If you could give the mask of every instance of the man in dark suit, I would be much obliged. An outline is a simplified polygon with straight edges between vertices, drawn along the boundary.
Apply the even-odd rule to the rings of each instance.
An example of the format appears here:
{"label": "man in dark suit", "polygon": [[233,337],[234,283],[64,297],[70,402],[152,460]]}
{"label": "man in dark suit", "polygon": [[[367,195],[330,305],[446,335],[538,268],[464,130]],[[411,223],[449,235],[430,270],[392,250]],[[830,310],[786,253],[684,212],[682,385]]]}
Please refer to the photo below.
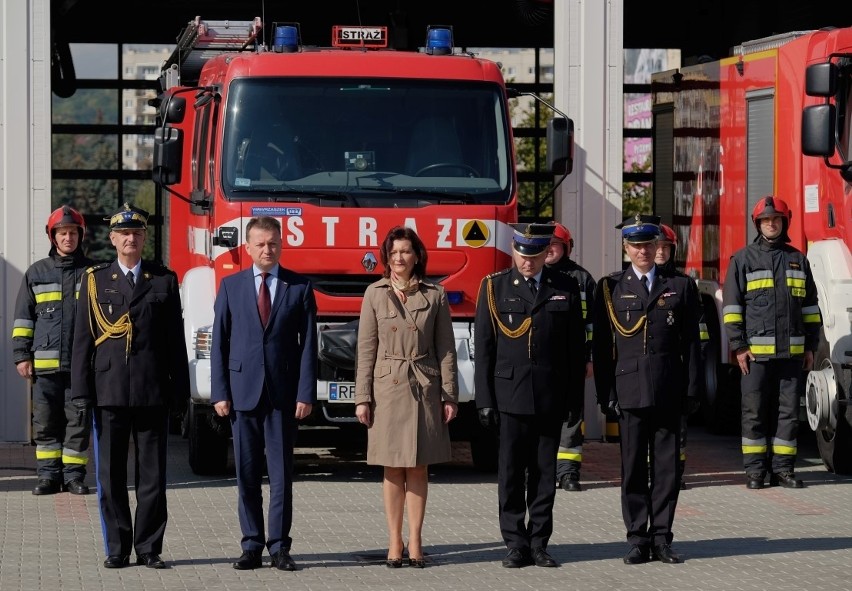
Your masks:
{"label": "man in dark suit", "polygon": [[[110,218],[110,239],[117,252],[117,260],[90,267],[82,278],[75,324],[72,360],[72,399],[93,407],[98,493],[107,557],[104,563],[105,568],[121,568],[128,565],[131,548],[135,549],[138,564],[157,569],[167,567],[160,557],[167,519],[166,490],[166,456],[170,407],[184,407],[189,397],[188,362],[184,342],[180,295],[176,273],[161,265],[141,260],[146,235],[147,213],[126,204]],[[131,519],[127,483],[129,444],[131,435],[134,439],[137,503],[135,520]]]}
{"label": "man in dark suit", "polygon": [[[317,355],[315,297],[309,280],[279,265],[282,245],[280,222],[270,216],[251,219],[246,227],[246,252],[253,262],[252,267],[222,279],[216,298],[211,364],[212,374],[212,400],[217,415],[231,418],[238,487],[238,512],[242,535],[242,555],[232,566],[240,571],[261,567],[264,546],[270,551],[273,568],[290,571],[297,569],[290,554],[292,513],[293,453],[299,420],[309,416],[316,399]],[[264,456],[269,480],[268,536],[265,534],[261,485]]]}
{"label": "man in dark suit", "polygon": [[673,521],[680,488],[679,440],[681,415],[688,409],[692,400],[700,400],[702,381],[700,377],[699,298],[694,281],[655,265],[656,244],[660,233],[658,216],[637,215],[616,226],[622,230],[623,245],[632,264],[624,270],[613,273],[598,282],[594,316],[593,358],[597,398],[602,412],[613,411],[619,418],[621,458],[621,494],[622,512],[630,548],[624,559],[625,564],[640,564],[652,559],[671,564],[682,561],[671,549]]}
{"label": "man in dark suit", "polygon": [[480,420],[485,427],[499,430],[498,473],[498,502],[501,533],[509,551],[501,564],[509,569],[534,564],[541,567],[556,567],[557,563],[546,550],[553,528],[553,505],[555,496],[556,459],[562,422],[571,414],[578,416],[583,400],[585,360],[585,336],[578,282],[568,274],[546,267],[545,260],[554,226],[547,224],[516,224],[512,243],[514,267],[486,276],[480,286],[475,319],[475,396]]}

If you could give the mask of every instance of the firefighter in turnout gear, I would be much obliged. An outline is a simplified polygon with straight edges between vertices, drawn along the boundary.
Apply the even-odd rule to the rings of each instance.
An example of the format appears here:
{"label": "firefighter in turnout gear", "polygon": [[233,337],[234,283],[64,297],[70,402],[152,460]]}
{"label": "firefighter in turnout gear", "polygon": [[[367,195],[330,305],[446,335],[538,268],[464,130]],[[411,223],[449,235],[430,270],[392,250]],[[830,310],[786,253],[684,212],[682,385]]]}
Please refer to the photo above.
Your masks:
{"label": "firefighter in turnout gear", "polygon": [[788,230],[792,215],[787,203],[774,196],[767,196],[759,200],[752,211],[752,219],[758,233],[753,242],[735,253],[731,259],[723,291],[723,319],[731,349],[735,352],[741,372],[742,448],[748,489],[764,488],[767,471],[771,470],[769,485],[791,488],[804,487],[794,472],[797,449],[799,386],[804,371],[811,370],[822,324],[816,288],[808,260],[804,254],[789,244]]}
{"label": "firefighter in turnout gear", "polygon": [[[660,224],[661,233],[657,243],[655,262],[657,266],[671,273],[685,277],[686,275],[677,270],[675,263],[675,254],[678,241],[677,236],[673,229],[665,224]],[[690,406],[681,418],[680,445],[679,457],[681,477],[680,486],[682,490],[686,489],[686,483],[684,478],[685,470],[688,427],[688,417],[698,411],[700,406],[700,401],[695,399],[689,399]],[[702,361],[704,358],[704,350],[709,342],[709,334],[704,317],[703,306],[699,322],[699,334],[701,343]]]}
{"label": "firefighter in turnout gear", "polygon": [[[582,310],[586,339],[586,356],[585,379],[592,378],[593,370],[591,353],[593,330],[591,314],[594,304],[596,281],[587,270],[569,258],[573,250],[574,242],[570,232],[562,223],[550,222],[555,226],[544,264],[550,268],[566,273],[575,278],[579,285]],[[579,414],[571,414],[562,425],[557,459],[557,485],[565,491],[581,491],[580,474],[582,463],[582,449],[584,437],[583,408],[581,403]]]}
{"label": "firefighter in turnout gear", "polygon": [[89,490],[84,482],[87,468],[91,418],[86,406],[72,403],[70,377],[73,336],[77,298],[84,269],[93,263],[83,253],[82,244],[86,227],[84,217],[66,204],[50,213],[45,229],[51,245],[48,257],[33,263],[25,273],[17,299],[12,333],[14,362],[19,375],[32,381],[32,426],[36,452],[38,483],[32,491],[34,495],[54,494],[64,489],[74,494],[88,494]]}
{"label": "firefighter in turnout gear", "polygon": [[551,224],[516,224],[512,244],[514,266],[483,278],[480,286],[475,319],[475,397],[481,423],[488,428],[499,431],[498,468],[498,503],[501,534],[509,551],[501,564],[509,569],[533,564],[540,567],[554,567],[558,565],[546,551],[553,529],[553,506],[555,498],[556,461],[561,425],[569,415],[578,416],[583,400],[583,385],[586,355],[579,286],[572,276],[545,266],[546,253],[554,228]]}
{"label": "firefighter in turnout gear", "polygon": [[673,537],[672,528],[680,487],[679,447],[681,416],[689,407],[690,400],[701,400],[703,376],[700,370],[699,321],[700,310],[696,282],[655,265],[656,245],[659,234],[659,217],[638,215],[621,223],[623,245],[632,265],[599,280],[596,293],[593,349],[596,392],[602,412],[613,411],[619,418],[621,462],[621,507],[630,549],[622,561],[631,565],[657,560],[670,564],[682,562],[671,546]]}

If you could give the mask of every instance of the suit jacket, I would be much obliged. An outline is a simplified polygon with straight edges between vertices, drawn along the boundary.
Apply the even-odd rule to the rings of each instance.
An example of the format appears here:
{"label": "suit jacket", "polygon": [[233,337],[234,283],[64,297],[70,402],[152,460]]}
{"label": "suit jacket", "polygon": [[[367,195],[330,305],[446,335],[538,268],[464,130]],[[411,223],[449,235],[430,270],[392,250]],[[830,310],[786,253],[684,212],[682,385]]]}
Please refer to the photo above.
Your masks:
{"label": "suit jacket", "polygon": [[235,411],[250,411],[258,405],[265,383],[274,407],[287,412],[295,411],[296,401],[311,404],[316,402],[317,355],[316,306],[312,285],[307,278],[279,266],[275,295],[268,324],[265,329],[261,323],[257,307],[257,292],[252,268],[222,278],[214,306],[213,345],[211,353],[212,389],[211,402],[230,401]]}
{"label": "suit jacket", "polygon": [[[190,390],[187,352],[185,347],[180,295],[176,273],[161,265],[144,261],[135,288],[131,286],[116,261],[88,268],[82,279],[76,313],[72,359],[72,398],[86,400],[98,406],[136,407],[162,405],[180,405],[188,399]],[[99,345],[95,341],[110,331],[113,338],[105,338]]]}
{"label": "suit jacket", "polygon": [[594,315],[594,372],[598,403],[605,409],[611,396],[616,396],[620,407],[625,409],[655,407],[681,409],[685,396],[700,397],[703,386],[699,333],[700,302],[695,282],[687,276],[673,273],[658,265],[650,293],[646,293],[640,281],[634,274],[631,266],[598,281]]}
{"label": "suit jacket", "polygon": [[[585,336],[578,282],[566,273],[545,267],[542,272],[540,284],[535,297],[520,272],[513,267],[486,277],[481,283],[475,317],[475,396],[477,408],[496,408],[502,412],[526,415],[548,415],[564,421],[569,410],[576,415],[582,406],[584,392],[585,350]],[[523,325],[527,320],[530,326],[524,331]]]}

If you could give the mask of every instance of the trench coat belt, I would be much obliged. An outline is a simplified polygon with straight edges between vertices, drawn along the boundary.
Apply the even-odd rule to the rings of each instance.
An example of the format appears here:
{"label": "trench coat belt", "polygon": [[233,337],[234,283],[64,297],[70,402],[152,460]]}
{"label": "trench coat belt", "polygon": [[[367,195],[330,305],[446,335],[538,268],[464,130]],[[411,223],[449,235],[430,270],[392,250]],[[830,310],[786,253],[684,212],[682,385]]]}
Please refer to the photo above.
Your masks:
{"label": "trench coat belt", "polygon": [[[385,357],[386,360],[394,360],[406,363],[420,385],[425,388],[430,384],[430,379],[426,373],[432,373],[435,375],[433,368],[428,368],[417,362],[427,357],[426,353],[419,355],[410,357],[390,355],[386,354]],[[412,392],[415,396],[418,400],[420,396],[418,392]]]}

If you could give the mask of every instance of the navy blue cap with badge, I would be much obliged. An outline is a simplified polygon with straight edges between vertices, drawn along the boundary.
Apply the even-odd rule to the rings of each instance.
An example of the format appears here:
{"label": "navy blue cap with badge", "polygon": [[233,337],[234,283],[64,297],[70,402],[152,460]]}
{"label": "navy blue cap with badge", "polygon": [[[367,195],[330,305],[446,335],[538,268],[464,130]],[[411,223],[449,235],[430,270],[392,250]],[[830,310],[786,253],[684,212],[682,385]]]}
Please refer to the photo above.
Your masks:
{"label": "navy blue cap with badge", "polygon": [[513,233],[512,246],[513,250],[522,256],[531,257],[536,256],[544,252],[548,247],[551,241],[555,226],[551,224],[529,223],[510,224],[513,228]]}
{"label": "navy blue cap with badge", "polygon": [[122,208],[108,218],[103,218],[109,221],[109,227],[110,231],[116,231],[136,229],[146,230],[147,226],[148,212],[136,207],[132,206],[125,202]]}
{"label": "navy blue cap with badge", "polygon": [[659,239],[661,232],[660,226],[661,220],[659,216],[643,214],[637,214],[626,218],[619,224],[615,228],[621,230],[623,240],[631,244],[641,244],[655,241]]}

